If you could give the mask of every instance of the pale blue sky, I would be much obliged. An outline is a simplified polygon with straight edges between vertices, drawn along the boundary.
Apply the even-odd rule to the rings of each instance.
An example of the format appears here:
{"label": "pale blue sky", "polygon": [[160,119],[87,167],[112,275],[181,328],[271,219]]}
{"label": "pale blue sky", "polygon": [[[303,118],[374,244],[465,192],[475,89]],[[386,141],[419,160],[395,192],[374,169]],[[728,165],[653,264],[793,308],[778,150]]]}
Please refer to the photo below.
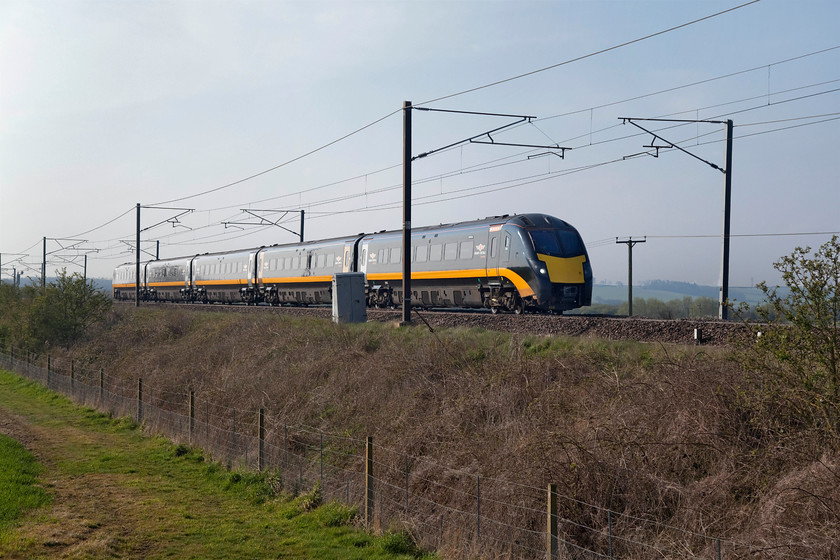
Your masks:
{"label": "pale blue sky", "polygon": [[[109,276],[114,265],[132,259],[119,239],[134,239],[135,207],[196,195],[283,164],[390,114],[384,121],[316,153],[232,187],[167,205],[196,209],[175,227],[167,223],[143,233],[143,240],[161,240],[161,257],[295,241],[291,234],[278,228],[225,229],[221,221],[243,221],[239,208],[270,209],[305,208],[307,239],[401,227],[402,102],[417,104],[578,58],[741,5],[744,1],[630,1],[402,2],[86,1],[0,0],[0,245],[5,279],[11,253],[30,252],[29,263],[40,262],[41,239],[81,236],[101,252],[89,255],[89,275]],[[734,120],[731,286],[778,280],[771,263],[798,245],[820,246],[830,235],[759,235],[840,231],[837,146],[840,135],[840,6],[837,2],[764,0],[717,17],[549,70],[426,105],[435,108],[535,115],[537,121],[496,136],[496,141],[570,146],[564,160],[554,156],[527,159],[541,150],[471,144],[414,162],[416,226],[508,213],[547,212],[575,224],[588,244],[596,281],[625,281],[627,250],[614,237],[649,236],[634,252],[634,280],[666,279],[717,285],[720,273],[722,173],[676,150],[622,161],[652,140],[629,125],[620,126],[619,116]],[[505,124],[505,119],[414,111],[414,154],[425,152]],[[723,126],[693,124],[660,132],[662,136],[723,167]],[[143,227],[168,219],[174,212],[148,209],[143,212]],[[53,256],[47,272],[62,266]],[[110,225],[84,234],[126,212]]]}

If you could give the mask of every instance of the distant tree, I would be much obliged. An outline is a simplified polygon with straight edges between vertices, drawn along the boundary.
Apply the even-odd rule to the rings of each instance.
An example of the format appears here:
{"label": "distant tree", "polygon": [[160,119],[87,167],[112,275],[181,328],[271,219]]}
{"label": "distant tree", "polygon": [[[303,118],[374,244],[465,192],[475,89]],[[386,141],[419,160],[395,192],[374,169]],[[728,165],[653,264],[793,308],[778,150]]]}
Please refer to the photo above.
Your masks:
{"label": "distant tree", "polygon": [[89,326],[102,319],[111,307],[112,301],[102,292],[94,288],[93,283],[85,280],[79,273],[67,274],[66,270],[62,270],[54,281],[49,283],[44,290],[33,289],[38,295],[33,297],[29,311],[29,336],[35,349],[52,344],[68,346],[76,342]]}
{"label": "distant tree", "polygon": [[753,326],[757,339],[746,354],[748,365],[768,372],[773,383],[768,389],[774,392],[774,398],[783,398],[801,418],[810,417],[818,426],[829,430],[835,438],[840,430],[840,334],[838,330],[840,318],[840,240],[835,236],[813,253],[810,247],[796,248],[792,254],[782,258],[773,265],[782,275],[783,281],[788,290],[784,292],[763,282],[758,285],[769,303],[754,310],[764,324]]}

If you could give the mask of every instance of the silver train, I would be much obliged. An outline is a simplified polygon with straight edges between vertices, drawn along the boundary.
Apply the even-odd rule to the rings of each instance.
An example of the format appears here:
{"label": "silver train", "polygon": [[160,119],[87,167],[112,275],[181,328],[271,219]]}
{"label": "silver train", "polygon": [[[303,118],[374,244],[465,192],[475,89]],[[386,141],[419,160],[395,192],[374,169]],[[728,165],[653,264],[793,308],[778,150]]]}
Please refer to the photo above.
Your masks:
{"label": "silver train", "polygon": [[[494,312],[562,312],[591,304],[593,275],[586,248],[576,228],[559,219],[542,213],[492,217],[481,220],[413,229],[411,244],[411,271],[412,305],[430,308],[488,308]],[[330,303],[333,274],[344,272],[361,272],[365,274],[367,304],[372,307],[394,307],[402,304],[402,231],[383,231],[378,233],[142,262],[140,269],[140,299],[147,301],[304,305]],[[117,265],[113,277],[113,297],[117,300],[134,300],[136,288],[136,262]]]}

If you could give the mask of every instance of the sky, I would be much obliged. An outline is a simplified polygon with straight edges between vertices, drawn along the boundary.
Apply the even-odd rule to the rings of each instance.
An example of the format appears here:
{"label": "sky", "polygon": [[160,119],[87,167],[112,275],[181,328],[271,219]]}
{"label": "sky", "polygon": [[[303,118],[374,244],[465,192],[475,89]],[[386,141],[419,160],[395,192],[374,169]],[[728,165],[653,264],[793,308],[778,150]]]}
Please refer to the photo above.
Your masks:
{"label": "sky", "polygon": [[[300,209],[305,211],[305,239],[313,240],[402,227],[403,106],[534,117],[523,120],[516,117],[412,110],[412,154],[453,146],[412,162],[414,227],[516,213],[544,212],[575,225],[588,248],[596,283],[627,282],[627,238],[646,240],[633,248],[633,283],[660,279],[711,285],[720,284],[724,172],[726,127],[720,123],[632,121],[657,135],[659,140],[622,118],[733,121],[730,286],[781,281],[772,264],[798,246],[818,247],[840,231],[840,33],[840,3],[833,0],[686,0],[426,1],[0,0],[0,255],[3,279],[11,279],[12,268],[38,278],[46,236],[48,276],[61,268],[80,273],[86,253],[88,277],[109,277],[116,264],[133,260],[137,203],[141,205],[141,247],[164,258],[297,241]],[[562,147],[568,150],[464,142],[471,137],[496,143]],[[256,225],[262,217],[278,225]],[[681,149],[648,148],[672,144]]]}

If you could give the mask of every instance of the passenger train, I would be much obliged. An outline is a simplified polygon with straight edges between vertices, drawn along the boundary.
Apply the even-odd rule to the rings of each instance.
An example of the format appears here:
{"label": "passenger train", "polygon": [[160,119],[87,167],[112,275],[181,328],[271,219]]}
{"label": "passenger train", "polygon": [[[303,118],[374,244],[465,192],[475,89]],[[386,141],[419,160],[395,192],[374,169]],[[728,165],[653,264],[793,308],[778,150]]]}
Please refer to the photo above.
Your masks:
{"label": "passenger train", "polygon": [[[591,304],[593,275],[586,249],[577,229],[564,221],[544,213],[500,216],[473,221],[412,229],[411,244],[411,272],[412,306],[431,308],[488,308],[493,312],[562,312]],[[402,304],[402,230],[397,230],[308,242],[287,244],[143,262],[140,269],[140,299],[153,301],[290,305],[328,304],[332,301],[331,289],[333,274],[345,272],[365,273],[367,304],[372,307],[394,307]],[[113,279],[113,295],[116,300],[135,300],[136,262],[116,266]]]}

